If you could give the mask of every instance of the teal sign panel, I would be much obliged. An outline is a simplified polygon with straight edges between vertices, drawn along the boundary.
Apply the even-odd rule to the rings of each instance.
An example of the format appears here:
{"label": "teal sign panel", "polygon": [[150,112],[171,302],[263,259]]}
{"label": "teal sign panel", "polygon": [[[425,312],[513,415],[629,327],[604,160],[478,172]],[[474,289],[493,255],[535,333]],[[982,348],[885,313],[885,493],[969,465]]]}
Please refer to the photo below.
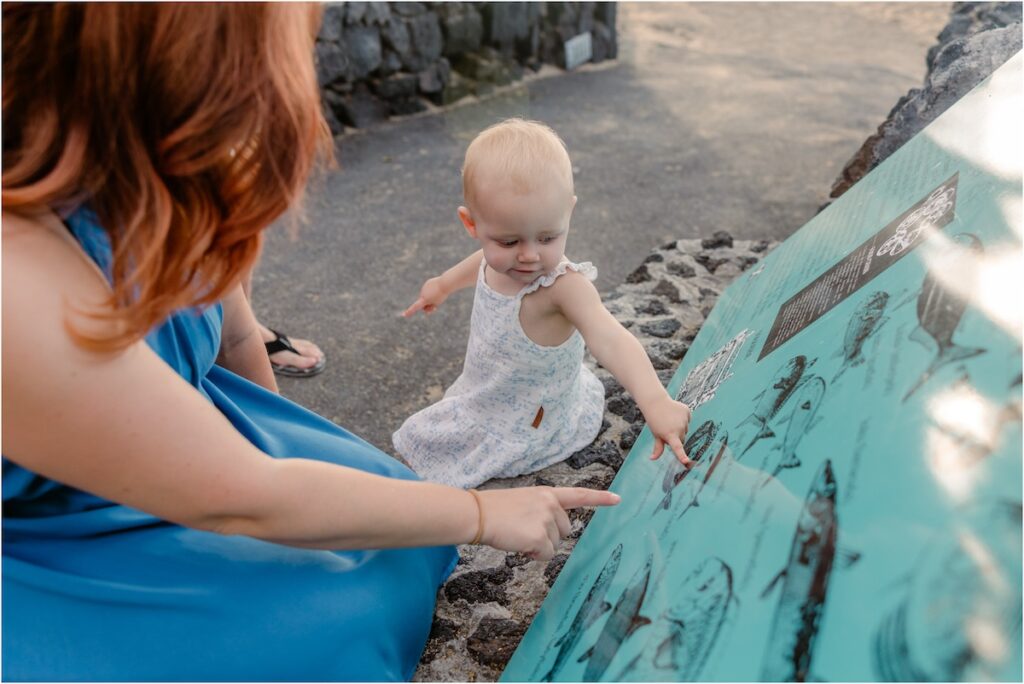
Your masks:
{"label": "teal sign panel", "polygon": [[503,674],[502,681],[904,681],[1021,680],[1022,552],[1022,231],[1022,54],[1016,56],[726,290],[668,387],[695,409],[686,448],[697,464],[687,472],[669,456],[649,462],[652,440],[645,429],[610,488],[623,496],[620,506],[597,511]]}

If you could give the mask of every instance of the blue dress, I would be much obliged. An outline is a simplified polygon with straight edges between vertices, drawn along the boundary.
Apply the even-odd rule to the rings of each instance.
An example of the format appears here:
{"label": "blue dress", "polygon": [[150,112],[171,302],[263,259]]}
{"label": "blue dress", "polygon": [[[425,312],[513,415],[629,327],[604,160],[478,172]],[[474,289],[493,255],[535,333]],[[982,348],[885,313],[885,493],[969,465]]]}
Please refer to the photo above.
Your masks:
{"label": "blue dress", "polygon": [[[4,459],[2,467],[2,679],[7,680],[166,680],[247,681],[406,680],[412,677],[430,629],[437,590],[458,560],[454,547],[359,551],[301,550],[243,537],[228,537],[182,527],[44,478]],[[273,457],[308,456],[395,478],[416,479],[411,470],[335,424],[214,364],[220,337],[222,310],[219,304],[201,311],[178,311],[145,339],[154,351],[210,401],[257,447]],[[109,274],[110,248],[105,233],[88,210],[78,210],[65,221],[87,254]]]}

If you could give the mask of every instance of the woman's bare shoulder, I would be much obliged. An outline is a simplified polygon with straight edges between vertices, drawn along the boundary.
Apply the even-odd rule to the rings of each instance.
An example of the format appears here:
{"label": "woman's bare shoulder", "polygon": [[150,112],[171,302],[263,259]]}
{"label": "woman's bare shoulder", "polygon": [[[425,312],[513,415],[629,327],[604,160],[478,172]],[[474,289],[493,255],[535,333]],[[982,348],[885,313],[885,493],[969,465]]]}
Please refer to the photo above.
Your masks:
{"label": "woman's bare shoulder", "polygon": [[19,274],[24,269],[30,271],[42,269],[51,273],[54,280],[58,282],[66,280],[90,282],[104,290],[104,279],[98,269],[84,253],[56,214],[46,208],[26,208],[17,210],[4,209],[2,213],[3,264],[5,273],[9,267]]}
{"label": "woman's bare shoulder", "polygon": [[[42,321],[48,319],[60,325],[50,330],[55,334],[62,329],[67,315],[109,306],[110,291],[106,279],[73,238],[56,215],[46,211],[5,211],[2,215],[2,273],[4,321],[16,324],[9,330],[5,324],[4,343],[14,342],[15,333],[36,334],[28,332],[27,317]],[[81,322],[89,330],[100,323],[86,317]]]}
{"label": "woman's bare shoulder", "polygon": [[2,216],[3,255],[5,270],[10,262],[36,262],[62,254],[73,257],[76,248],[70,236],[62,236],[60,232],[63,228],[59,218],[49,210],[38,208],[19,208],[18,210],[3,209]]}

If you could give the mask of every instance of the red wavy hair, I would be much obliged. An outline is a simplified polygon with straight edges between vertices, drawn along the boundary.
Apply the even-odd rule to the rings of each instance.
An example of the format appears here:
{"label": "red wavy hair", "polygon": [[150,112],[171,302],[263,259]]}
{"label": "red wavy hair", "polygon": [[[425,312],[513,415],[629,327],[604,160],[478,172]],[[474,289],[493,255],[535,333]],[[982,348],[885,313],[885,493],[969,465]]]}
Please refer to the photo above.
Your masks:
{"label": "red wavy hair", "polygon": [[86,202],[107,229],[113,248],[113,290],[108,308],[89,315],[114,322],[112,334],[98,339],[70,330],[80,346],[117,351],[136,341],[177,308],[214,303],[254,264],[260,250],[260,232],[299,199],[317,157],[331,159],[331,137],[322,115],[313,61],[313,48],[320,15],[318,7],[286,3],[3,3],[3,77],[3,208],[72,206]]}

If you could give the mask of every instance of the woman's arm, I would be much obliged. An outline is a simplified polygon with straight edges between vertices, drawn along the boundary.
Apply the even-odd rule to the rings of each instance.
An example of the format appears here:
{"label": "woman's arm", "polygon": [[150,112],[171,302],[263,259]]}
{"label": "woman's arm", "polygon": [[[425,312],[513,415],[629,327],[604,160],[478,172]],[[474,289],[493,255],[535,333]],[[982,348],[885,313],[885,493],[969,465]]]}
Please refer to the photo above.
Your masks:
{"label": "woman's arm", "polygon": [[[477,534],[477,508],[472,494],[440,485],[390,479],[331,464],[300,458],[274,460],[254,447],[214,407],[141,342],[120,353],[97,353],[82,349],[71,340],[64,325],[69,306],[96,304],[107,297],[106,283],[73,246],[57,234],[21,218],[3,216],[3,396],[4,456],[35,473],[183,525],[228,534],[241,534],[295,546],[338,549],[433,545],[467,542]],[[533,488],[482,493],[485,520],[484,543],[549,559],[558,538],[569,531],[563,507],[614,504],[616,496],[607,492]],[[88,329],[110,324],[82,319],[79,324]]]}
{"label": "woman's arm", "polygon": [[223,311],[223,325],[221,335],[221,344],[217,359],[219,365],[276,393],[278,389],[265,347],[259,332],[257,321],[241,285],[232,290],[222,301]]}
{"label": "woman's arm", "polygon": [[402,315],[407,318],[422,310],[427,314],[431,313],[452,294],[457,291],[475,284],[482,259],[482,250],[478,250],[439,276],[428,279],[422,287],[418,298]]}
{"label": "woman's arm", "polygon": [[640,342],[613,317],[603,304],[596,289],[588,279],[578,273],[568,273],[556,280],[552,287],[552,302],[573,325],[581,332],[591,352],[601,365],[608,369],[632,396],[643,414],[656,440],[652,458],[658,458],[667,444],[683,464],[690,464],[682,443],[689,425],[690,411],[685,405],[672,399],[664,388]]}

